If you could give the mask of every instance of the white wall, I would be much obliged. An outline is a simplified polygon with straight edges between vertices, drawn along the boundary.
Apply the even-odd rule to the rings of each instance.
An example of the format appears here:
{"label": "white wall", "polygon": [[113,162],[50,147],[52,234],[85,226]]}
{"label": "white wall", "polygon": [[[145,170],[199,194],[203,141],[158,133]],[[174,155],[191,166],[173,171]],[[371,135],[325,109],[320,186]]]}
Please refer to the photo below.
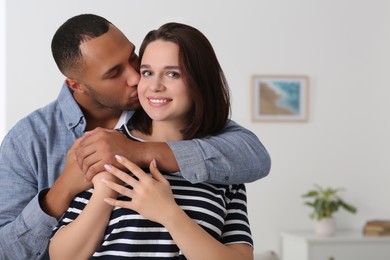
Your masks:
{"label": "white wall", "polygon": [[[53,100],[58,94],[62,78],[51,57],[50,48],[51,37],[59,25],[72,15],[89,12],[105,16],[125,32],[138,47],[147,31],[171,19],[194,25],[207,35],[213,44],[229,81],[233,96],[233,119],[255,132],[267,147],[272,157],[273,163],[271,174],[265,179],[248,185],[250,219],[254,236],[256,253],[269,249],[279,250],[279,233],[286,230],[301,229],[311,229],[315,223],[308,218],[309,210],[303,206],[301,195],[312,187],[313,183],[347,188],[344,198],[358,207],[359,212],[355,216],[340,211],[336,216],[340,228],[361,228],[366,220],[373,218],[390,218],[389,160],[390,132],[390,79],[388,71],[390,67],[390,2],[386,0],[330,0],[326,1],[312,0],[251,0],[235,1],[223,0],[205,1],[154,0],[142,1],[119,0],[112,2],[97,0],[74,1],[26,0],[7,1],[7,112],[7,128],[31,111]],[[252,74],[304,74],[310,76],[310,118],[308,123],[254,123],[250,121],[250,82]]]}

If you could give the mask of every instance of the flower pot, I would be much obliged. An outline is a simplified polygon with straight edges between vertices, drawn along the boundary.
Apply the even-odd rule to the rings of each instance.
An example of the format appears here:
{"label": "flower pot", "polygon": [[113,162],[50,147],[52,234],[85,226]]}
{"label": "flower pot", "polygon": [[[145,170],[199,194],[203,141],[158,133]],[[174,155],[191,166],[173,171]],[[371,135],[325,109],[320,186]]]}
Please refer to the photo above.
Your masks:
{"label": "flower pot", "polygon": [[316,223],[315,230],[316,234],[320,236],[332,236],[335,234],[336,230],[336,223],[334,218],[330,217],[326,218],[322,218],[322,219],[317,221]]}

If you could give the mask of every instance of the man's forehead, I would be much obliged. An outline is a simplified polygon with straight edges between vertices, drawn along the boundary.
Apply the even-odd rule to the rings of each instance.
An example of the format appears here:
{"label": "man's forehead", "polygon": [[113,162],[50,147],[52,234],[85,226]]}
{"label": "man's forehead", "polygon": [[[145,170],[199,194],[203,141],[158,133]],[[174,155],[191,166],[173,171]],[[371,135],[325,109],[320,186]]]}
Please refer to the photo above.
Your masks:
{"label": "man's forehead", "polygon": [[109,30],[108,32],[98,37],[91,39],[80,44],[80,50],[82,55],[85,60],[93,60],[93,61],[101,59],[107,60],[124,59],[128,59],[131,55],[135,48],[134,44],[129,41],[119,30]]}

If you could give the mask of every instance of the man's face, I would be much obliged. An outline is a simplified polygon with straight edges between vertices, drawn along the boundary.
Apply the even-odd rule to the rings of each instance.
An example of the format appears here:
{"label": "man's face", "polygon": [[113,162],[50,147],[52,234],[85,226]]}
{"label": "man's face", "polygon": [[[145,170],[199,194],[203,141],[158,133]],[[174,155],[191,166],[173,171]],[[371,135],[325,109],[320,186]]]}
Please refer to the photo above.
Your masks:
{"label": "man's face", "polygon": [[139,107],[137,91],[137,86],[140,79],[138,57],[135,53],[135,46],[127,39],[125,35],[114,26],[111,25],[109,31],[101,36],[85,42],[80,45],[80,48],[85,65],[83,70],[79,75],[78,79],[80,86],[84,91],[78,101],[82,100],[82,105],[87,106],[91,109],[95,108],[121,110],[133,110]]}

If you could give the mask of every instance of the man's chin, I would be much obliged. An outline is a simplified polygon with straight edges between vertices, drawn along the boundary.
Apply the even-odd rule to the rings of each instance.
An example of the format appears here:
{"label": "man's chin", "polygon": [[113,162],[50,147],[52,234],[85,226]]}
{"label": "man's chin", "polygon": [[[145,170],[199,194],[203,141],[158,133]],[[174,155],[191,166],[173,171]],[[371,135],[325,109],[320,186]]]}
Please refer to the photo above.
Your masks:
{"label": "man's chin", "polygon": [[124,110],[136,110],[140,108],[141,106],[139,102],[139,101],[132,103],[127,105],[126,109]]}

